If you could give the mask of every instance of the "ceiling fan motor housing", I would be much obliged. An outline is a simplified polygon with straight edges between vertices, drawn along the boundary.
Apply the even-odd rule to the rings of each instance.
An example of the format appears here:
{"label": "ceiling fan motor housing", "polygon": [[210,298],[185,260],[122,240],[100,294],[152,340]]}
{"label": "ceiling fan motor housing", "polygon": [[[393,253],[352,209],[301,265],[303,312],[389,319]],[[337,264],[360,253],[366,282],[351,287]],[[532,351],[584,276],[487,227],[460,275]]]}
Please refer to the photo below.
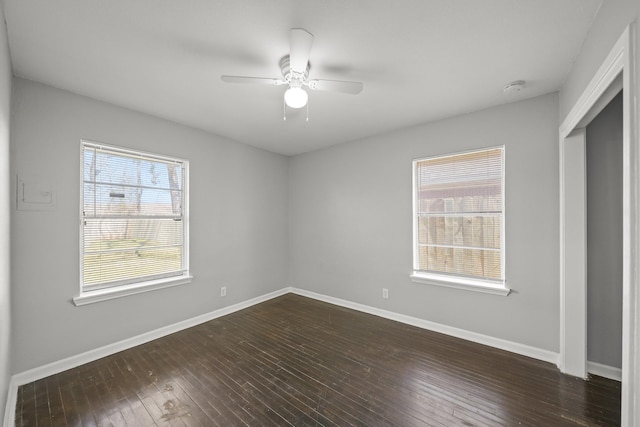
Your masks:
{"label": "ceiling fan motor housing", "polygon": [[[298,87],[302,86],[302,83],[306,82],[309,74],[310,67],[310,63],[308,63],[304,73],[299,73],[291,70],[290,65],[290,55],[285,55],[280,61],[280,66],[283,77],[285,81],[294,87]],[[295,82],[299,82],[299,84],[295,84]]]}
{"label": "ceiling fan motor housing", "polygon": [[314,36],[302,28],[292,28],[290,32],[290,53],[280,59],[279,64],[283,79],[258,77],[222,75],[221,79],[228,83],[243,83],[262,84],[278,86],[287,84],[288,88],[284,95],[286,105],[292,108],[301,108],[307,104],[308,94],[304,87],[315,90],[357,94],[363,90],[363,83],[358,82],[331,80],[308,80],[310,68],[309,58]]}

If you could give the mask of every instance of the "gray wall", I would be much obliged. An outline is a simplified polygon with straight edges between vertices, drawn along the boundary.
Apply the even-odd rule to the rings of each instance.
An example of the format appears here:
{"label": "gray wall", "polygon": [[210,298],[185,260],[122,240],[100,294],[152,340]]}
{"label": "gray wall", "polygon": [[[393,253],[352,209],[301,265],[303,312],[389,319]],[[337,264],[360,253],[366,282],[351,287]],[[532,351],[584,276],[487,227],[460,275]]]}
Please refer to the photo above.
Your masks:
{"label": "gray wall", "polygon": [[[558,102],[556,93],[532,99],[403,130],[294,157],[290,164],[291,235],[290,282],[292,286],[367,305],[555,352],[559,346],[559,211]],[[412,159],[504,144],[506,148],[506,280],[513,293],[507,297],[414,283],[408,278],[412,267]],[[381,298],[382,288],[388,288],[390,293],[388,301]]]}
{"label": "gray wall", "polygon": [[[13,275],[12,300],[14,341],[11,351],[13,372],[17,373],[112,343],[238,302],[283,288],[287,282],[288,208],[288,158],[233,142],[190,128],[32,82],[16,78],[14,84],[11,138],[11,171],[13,179],[19,174],[40,174],[52,183],[57,197],[57,208],[53,211],[18,211],[13,207],[11,246]],[[70,301],[79,291],[79,162],[81,138],[188,159],[190,164],[190,265],[194,280],[190,284],[78,307]],[[228,295],[221,299],[219,287],[227,285]]]}
{"label": "gray wall", "polygon": [[3,421],[10,373],[10,357],[9,353],[11,320],[10,297],[10,186],[9,161],[10,146],[9,139],[11,87],[12,72],[8,47],[6,27],[2,2],[0,2],[0,422]]}
{"label": "gray wall", "polygon": [[619,93],[609,104],[587,127],[586,139],[587,155],[587,279],[588,321],[587,352],[588,360],[616,368],[621,368],[622,358],[622,217],[622,182],[623,150],[622,93]]}

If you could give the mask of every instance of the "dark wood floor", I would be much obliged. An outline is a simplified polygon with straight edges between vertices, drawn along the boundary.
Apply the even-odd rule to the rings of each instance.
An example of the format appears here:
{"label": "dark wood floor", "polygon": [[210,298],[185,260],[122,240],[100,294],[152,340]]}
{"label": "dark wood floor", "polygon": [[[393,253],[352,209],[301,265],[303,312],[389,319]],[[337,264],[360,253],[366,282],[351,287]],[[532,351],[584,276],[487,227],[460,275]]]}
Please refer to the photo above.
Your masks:
{"label": "dark wood floor", "polygon": [[16,426],[182,426],[336,425],[341,426],[505,426],[618,425],[620,414],[620,383],[597,377],[585,381],[562,375],[552,365],[506,352],[294,295],[289,294],[244,310],[20,387],[16,412]]}

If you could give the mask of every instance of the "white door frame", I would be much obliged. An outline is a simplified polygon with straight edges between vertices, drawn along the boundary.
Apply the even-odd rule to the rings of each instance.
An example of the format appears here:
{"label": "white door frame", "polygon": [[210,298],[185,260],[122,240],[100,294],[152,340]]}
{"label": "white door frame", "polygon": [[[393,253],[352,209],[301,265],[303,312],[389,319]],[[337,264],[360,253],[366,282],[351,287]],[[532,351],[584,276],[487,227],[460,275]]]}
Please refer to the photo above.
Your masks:
{"label": "white door frame", "polygon": [[[594,116],[593,111],[598,108],[598,100],[610,92],[610,88],[622,74],[623,100],[623,286],[622,377],[622,426],[640,426],[639,388],[640,384],[640,294],[638,270],[640,266],[639,200],[640,172],[640,146],[638,124],[639,120],[636,102],[637,84],[635,41],[636,24],[632,23],[624,31],[601,66],[560,127],[560,352],[559,367],[560,371],[586,379],[586,229],[580,221],[585,221],[586,213],[578,214],[578,224],[574,222],[576,212],[587,207],[578,205],[584,200],[575,196],[575,191],[584,191],[586,184],[584,174],[584,152],[578,145],[585,143],[582,130]],[[581,231],[584,235],[575,237]]]}

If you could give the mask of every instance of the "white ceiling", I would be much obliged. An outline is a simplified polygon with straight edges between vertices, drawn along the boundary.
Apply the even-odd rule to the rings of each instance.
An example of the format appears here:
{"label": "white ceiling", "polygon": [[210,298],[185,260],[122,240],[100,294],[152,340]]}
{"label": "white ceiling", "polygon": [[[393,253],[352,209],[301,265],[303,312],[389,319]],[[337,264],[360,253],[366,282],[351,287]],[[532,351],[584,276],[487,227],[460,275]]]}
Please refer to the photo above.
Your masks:
{"label": "white ceiling", "polygon": [[[174,121],[278,153],[292,155],[396,129],[558,91],[603,0],[151,0],[4,0],[12,62],[15,75]],[[281,78],[278,60],[289,52],[289,29],[299,27],[314,34],[309,78],[364,81],[363,93],[355,95],[314,91],[309,95],[309,122],[305,122],[305,110],[289,110],[283,122],[283,86],[230,85],[219,80],[222,74]],[[501,88],[513,80],[526,80],[525,90],[505,98]]]}

